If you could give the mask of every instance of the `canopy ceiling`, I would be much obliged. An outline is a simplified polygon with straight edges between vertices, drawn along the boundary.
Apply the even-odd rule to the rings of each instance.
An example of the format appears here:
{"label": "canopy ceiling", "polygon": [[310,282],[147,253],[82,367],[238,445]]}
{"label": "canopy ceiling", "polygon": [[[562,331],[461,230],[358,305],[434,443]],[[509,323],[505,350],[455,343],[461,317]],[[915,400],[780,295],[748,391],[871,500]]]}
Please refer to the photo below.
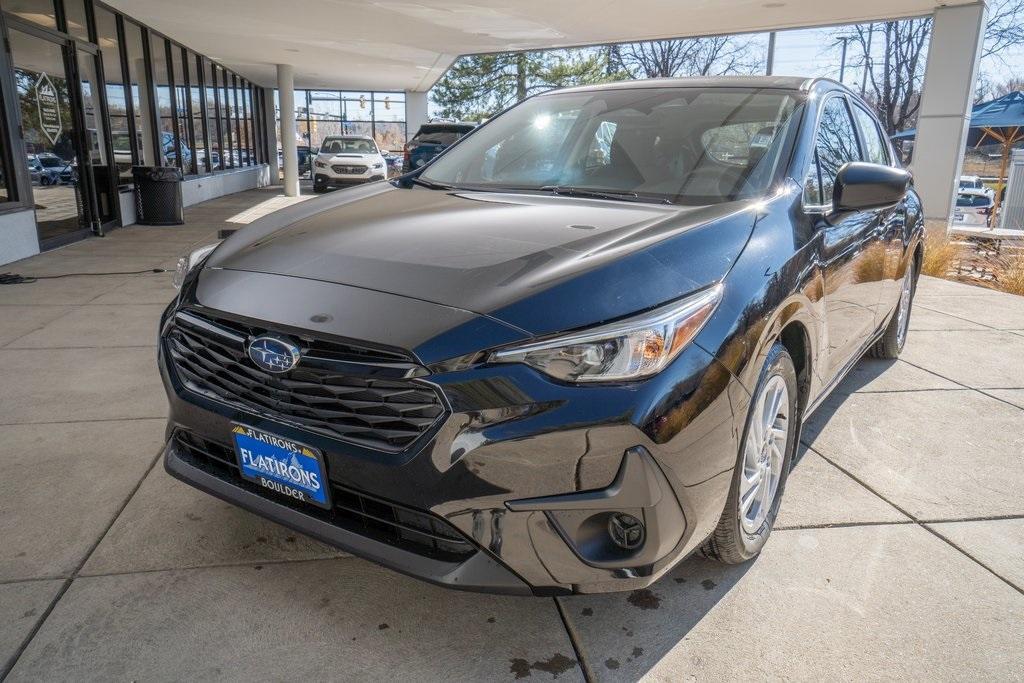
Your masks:
{"label": "canopy ceiling", "polygon": [[612,42],[744,32],[849,23],[928,14],[941,5],[970,4],[968,0],[860,0],[848,3],[831,0],[512,0],[246,0],[106,0],[110,4],[197,51],[214,58],[257,83],[272,86],[277,62],[295,66],[296,87],[393,90],[428,90],[455,58],[462,54],[587,45]]}

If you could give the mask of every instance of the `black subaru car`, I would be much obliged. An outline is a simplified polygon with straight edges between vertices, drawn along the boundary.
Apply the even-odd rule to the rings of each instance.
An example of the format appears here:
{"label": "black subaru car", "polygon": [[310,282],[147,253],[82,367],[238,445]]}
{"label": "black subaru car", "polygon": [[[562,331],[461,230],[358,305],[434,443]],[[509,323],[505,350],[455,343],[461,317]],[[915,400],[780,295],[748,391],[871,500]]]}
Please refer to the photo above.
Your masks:
{"label": "black subaru car", "polygon": [[417,172],[306,202],[260,219],[219,244],[192,252],[179,266],[180,293],[162,317],[159,363],[171,404],[164,464],[172,475],[215,496],[393,569],[455,588],[542,595],[634,589],[650,584],[696,549],[727,563],[747,562],[762,550],[777,515],[803,421],[865,353],[893,359],[903,347],[922,251],[922,207],[873,114],[854,94],[833,81],[767,77],[630,82],[557,91],[533,97],[486,123]]}

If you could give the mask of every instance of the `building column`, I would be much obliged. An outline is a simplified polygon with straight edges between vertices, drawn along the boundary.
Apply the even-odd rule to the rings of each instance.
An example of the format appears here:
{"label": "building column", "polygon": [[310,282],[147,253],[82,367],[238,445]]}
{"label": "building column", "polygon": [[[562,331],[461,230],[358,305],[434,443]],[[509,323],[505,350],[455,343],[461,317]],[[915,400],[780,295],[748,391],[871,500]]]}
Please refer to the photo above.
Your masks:
{"label": "building column", "polygon": [[294,95],[294,71],[292,66],[279,64],[277,70],[278,89],[280,109],[281,143],[283,162],[283,175],[284,195],[289,196],[299,196],[298,158],[297,153]]}
{"label": "building column", "polygon": [[280,182],[280,169],[277,152],[279,145],[276,116],[274,102],[274,88],[262,88],[261,96],[264,103],[263,113],[264,117],[263,126],[268,154],[269,179],[271,184],[275,185]]}
{"label": "building column", "polygon": [[936,8],[933,15],[933,26],[922,91],[912,163],[915,186],[922,198],[926,218],[944,222],[948,226],[955,193],[961,171],[988,8],[983,1],[975,4]]}
{"label": "building column", "polygon": [[406,91],[406,121],[408,136],[410,138],[415,135],[421,125],[429,121],[428,114],[428,92],[422,91]]}

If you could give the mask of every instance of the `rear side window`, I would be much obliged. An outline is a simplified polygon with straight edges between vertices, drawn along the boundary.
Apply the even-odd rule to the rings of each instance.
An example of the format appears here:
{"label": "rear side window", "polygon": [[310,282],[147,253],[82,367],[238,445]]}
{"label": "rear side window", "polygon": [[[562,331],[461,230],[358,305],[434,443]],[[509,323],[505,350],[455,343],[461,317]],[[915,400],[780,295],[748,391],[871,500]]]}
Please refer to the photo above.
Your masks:
{"label": "rear side window", "polygon": [[426,144],[430,144],[451,145],[467,133],[467,129],[460,127],[423,127],[417,132],[412,141],[417,143]]}
{"label": "rear side window", "polygon": [[859,125],[864,145],[864,160],[873,163],[885,165],[890,164],[885,143],[882,138],[878,126],[872,116],[859,106],[854,106],[853,111]]}
{"label": "rear side window", "polygon": [[854,124],[844,98],[840,97],[831,97],[824,104],[819,121],[816,140],[815,157],[810,166],[804,186],[804,202],[809,205],[826,205],[831,203],[836,175],[845,163],[862,160]]}

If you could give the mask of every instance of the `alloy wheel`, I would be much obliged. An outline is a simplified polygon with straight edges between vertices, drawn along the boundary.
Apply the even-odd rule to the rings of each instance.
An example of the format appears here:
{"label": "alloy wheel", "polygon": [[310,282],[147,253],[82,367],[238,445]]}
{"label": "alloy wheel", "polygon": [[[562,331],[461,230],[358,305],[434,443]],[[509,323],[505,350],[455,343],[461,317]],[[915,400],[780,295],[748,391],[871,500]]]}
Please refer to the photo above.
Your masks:
{"label": "alloy wheel", "polygon": [[741,525],[744,532],[752,535],[758,533],[770,512],[777,492],[789,437],[790,402],[786,383],[782,375],[772,375],[764,384],[755,401],[744,447],[743,469],[740,482],[739,509]]}
{"label": "alloy wheel", "polygon": [[909,316],[911,304],[912,292],[912,279],[911,274],[908,269],[908,273],[904,277],[898,310],[897,329],[897,344],[900,349],[904,344],[909,326]]}

